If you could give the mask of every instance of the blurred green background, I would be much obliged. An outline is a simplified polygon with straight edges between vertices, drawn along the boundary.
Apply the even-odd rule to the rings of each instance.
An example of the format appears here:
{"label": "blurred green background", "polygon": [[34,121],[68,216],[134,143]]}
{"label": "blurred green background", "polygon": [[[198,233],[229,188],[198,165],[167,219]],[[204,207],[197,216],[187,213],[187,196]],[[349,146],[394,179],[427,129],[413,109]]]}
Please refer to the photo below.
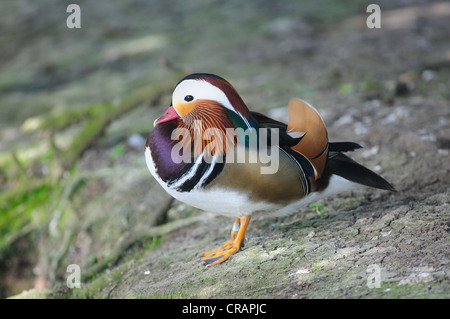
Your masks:
{"label": "blurred green background", "polygon": [[[408,94],[412,89],[448,98],[448,76],[432,67],[447,62],[448,37],[431,31],[449,22],[448,14],[431,11],[428,16],[419,16],[420,9],[413,11],[414,21],[408,8],[429,2],[425,1],[378,1],[383,11],[382,30],[370,33],[365,24],[367,0],[273,1],[126,0],[122,1],[90,0],[67,1],[53,0],[3,0],[0,5],[0,298],[16,294],[25,289],[49,287],[64,280],[66,264],[77,263],[90,270],[83,275],[88,279],[124,255],[123,249],[143,245],[147,247],[158,244],[158,238],[144,235],[147,228],[180,218],[176,213],[166,214],[173,203],[154,183],[143,162],[143,144],[155,118],[169,106],[171,90],[181,77],[192,72],[215,73],[229,79],[252,109],[275,114],[293,96],[315,101],[329,122],[346,120],[346,104],[358,105],[366,101],[390,106],[397,97]],[[81,8],[81,29],[68,29],[66,6],[76,2]],[[338,138],[351,136],[352,129],[343,128]],[[184,207],[180,217],[198,213]],[[392,40],[384,40],[379,32],[391,33]],[[435,21],[433,28],[425,25],[431,20]],[[388,12],[405,9],[394,15]]]}

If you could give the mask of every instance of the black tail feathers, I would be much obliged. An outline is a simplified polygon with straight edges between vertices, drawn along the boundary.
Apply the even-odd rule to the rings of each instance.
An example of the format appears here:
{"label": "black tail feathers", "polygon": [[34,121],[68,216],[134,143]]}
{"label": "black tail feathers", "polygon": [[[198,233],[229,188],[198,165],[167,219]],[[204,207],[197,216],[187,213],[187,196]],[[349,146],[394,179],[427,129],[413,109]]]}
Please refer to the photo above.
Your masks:
{"label": "black tail feathers", "polygon": [[352,142],[329,142],[329,151],[332,152],[342,152],[353,151],[356,149],[362,148],[362,146],[356,143]]}
{"label": "black tail feathers", "polygon": [[[388,182],[383,178],[374,172],[360,164],[343,154],[338,151],[338,147],[332,150],[337,152],[329,155],[331,155],[328,161],[328,166],[331,174],[339,175],[344,178],[353,182],[361,184],[367,186],[396,192],[395,188]],[[347,149],[345,150],[352,150],[359,147],[355,147],[352,149],[348,149],[350,145],[346,145]],[[354,143],[358,146],[358,144]]]}

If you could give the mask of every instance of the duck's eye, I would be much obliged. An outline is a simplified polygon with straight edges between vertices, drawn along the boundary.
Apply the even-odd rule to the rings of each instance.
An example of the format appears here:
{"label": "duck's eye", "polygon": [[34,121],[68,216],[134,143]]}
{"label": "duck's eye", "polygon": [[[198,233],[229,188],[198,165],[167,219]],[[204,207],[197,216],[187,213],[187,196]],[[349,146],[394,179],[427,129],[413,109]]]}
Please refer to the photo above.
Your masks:
{"label": "duck's eye", "polygon": [[184,99],[186,102],[190,102],[195,98],[191,95],[186,95],[184,98]]}

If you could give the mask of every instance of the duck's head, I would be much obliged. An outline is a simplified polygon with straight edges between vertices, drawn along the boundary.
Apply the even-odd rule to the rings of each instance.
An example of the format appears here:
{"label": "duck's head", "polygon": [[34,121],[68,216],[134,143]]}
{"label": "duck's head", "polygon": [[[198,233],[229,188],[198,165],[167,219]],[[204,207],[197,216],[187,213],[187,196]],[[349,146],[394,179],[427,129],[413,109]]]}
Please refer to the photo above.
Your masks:
{"label": "duck's head", "polygon": [[250,127],[249,120],[250,114],[248,109],[242,99],[232,85],[223,78],[216,75],[203,73],[196,73],[187,76],[180,80],[173,91],[171,105],[167,111],[153,123],[155,126],[168,121],[180,119],[187,128],[192,127],[196,119],[202,121],[206,128],[210,127],[225,128],[241,127],[246,128]]}

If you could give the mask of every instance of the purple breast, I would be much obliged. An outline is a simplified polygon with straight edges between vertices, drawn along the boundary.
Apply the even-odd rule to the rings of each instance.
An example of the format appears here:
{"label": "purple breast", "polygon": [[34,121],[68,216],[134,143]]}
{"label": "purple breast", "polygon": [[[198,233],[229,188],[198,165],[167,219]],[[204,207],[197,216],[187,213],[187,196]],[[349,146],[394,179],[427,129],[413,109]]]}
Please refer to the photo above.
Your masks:
{"label": "purple breast", "polygon": [[181,170],[186,164],[182,162],[180,163],[174,163],[172,160],[171,152],[175,142],[171,140],[172,131],[177,127],[177,121],[169,121],[157,125],[148,136],[146,146],[150,147],[152,158],[158,174],[162,180],[167,182],[169,178]]}

